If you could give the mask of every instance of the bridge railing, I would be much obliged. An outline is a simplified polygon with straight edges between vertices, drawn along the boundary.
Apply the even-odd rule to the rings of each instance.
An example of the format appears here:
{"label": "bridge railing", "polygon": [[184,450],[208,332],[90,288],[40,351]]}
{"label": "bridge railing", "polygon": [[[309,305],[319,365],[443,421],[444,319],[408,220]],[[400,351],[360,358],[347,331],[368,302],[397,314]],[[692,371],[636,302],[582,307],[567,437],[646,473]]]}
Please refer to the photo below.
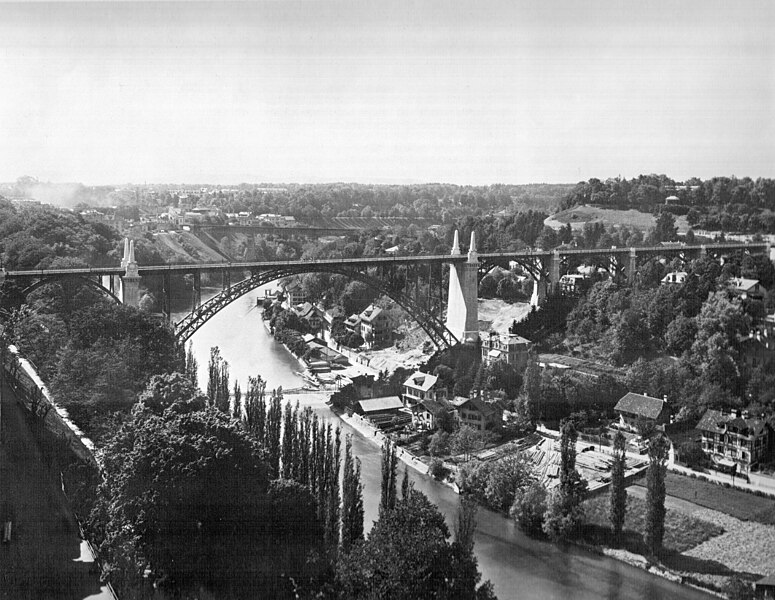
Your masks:
{"label": "bridge railing", "polygon": [[[461,254],[382,256],[297,260],[196,263],[190,263],[137,266],[140,274],[168,273],[181,272],[274,268],[281,267],[324,266],[359,265],[367,266],[378,265],[395,265],[425,263],[454,263],[467,261],[466,253]],[[682,252],[743,249],[766,251],[770,245],[766,242],[723,242],[711,244],[698,244],[674,246],[652,246],[590,249],[578,248],[556,250],[526,250],[503,252],[483,252],[478,254],[479,260],[528,259],[542,259],[554,256],[612,255],[667,253],[673,254]],[[5,271],[5,278],[36,278],[74,275],[87,276],[122,275],[125,269],[119,266],[114,267],[93,267]]]}

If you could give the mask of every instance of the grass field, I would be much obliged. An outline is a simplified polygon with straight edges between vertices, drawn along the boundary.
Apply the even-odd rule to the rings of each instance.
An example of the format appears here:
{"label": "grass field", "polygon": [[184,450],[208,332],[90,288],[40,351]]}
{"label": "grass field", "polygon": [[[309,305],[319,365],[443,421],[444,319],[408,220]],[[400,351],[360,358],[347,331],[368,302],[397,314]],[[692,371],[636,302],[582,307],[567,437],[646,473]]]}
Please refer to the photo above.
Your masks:
{"label": "grass field", "polygon": [[[652,214],[640,212],[633,209],[629,210],[623,210],[605,209],[588,205],[580,205],[554,214],[547,220],[547,224],[551,226],[550,220],[555,223],[565,224],[570,223],[574,229],[582,227],[584,222],[601,222],[607,225],[626,225],[646,232],[654,226],[656,219]],[[676,224],[682,233],[689,229],[685,216],[676,217]]]}
{"label": "grass field", "polygon": [[754,521],[766,524],[775,524],[775,500],[711,483],[674,473],[668,473],[666,480],[667,495],[686,500],[703,507],[725,513],[735,518],[745,521]]}
{"label": "grass field", "polygon": [[[695,547],[708,540],[724,533],[723,527],[691,516],[679,511],[668,510],[665,519],[664,547],[666,552],[678,554]],[[612,532],[608,518],[609,499],[607,495],[601,495],[589,500],[585,503],[586,523],[584,534],[585,541],[608,546],[613,546]],[[646,502],[640,498],[628,494],[626,515],[621,545],[628,550],[640,554],[647,554],[643,537],[646,509]]]}

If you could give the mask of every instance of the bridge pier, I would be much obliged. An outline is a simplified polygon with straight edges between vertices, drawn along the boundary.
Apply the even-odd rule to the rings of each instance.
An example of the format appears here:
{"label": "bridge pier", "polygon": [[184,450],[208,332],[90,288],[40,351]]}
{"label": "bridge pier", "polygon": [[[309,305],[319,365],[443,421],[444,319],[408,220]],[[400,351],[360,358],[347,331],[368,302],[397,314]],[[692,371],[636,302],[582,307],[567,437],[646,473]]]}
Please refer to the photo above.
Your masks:
{"label": "bridge pier", "polygon": [[630,248],[629,257],[627,268],[627,278],[629,283],[632,284],[635,282],[637,271],[637,253],[635,248]]}
{"label": "bridge pier", "polygon": [[125,240],[125,253],[122,262],[122,266],[125,267],[125,274],[121,276],[121,290],[120,299],[123,304],[135,307],[139,307],[139,283],[141,278],[139,274],[138,265],[135,259],[134,241]]}
{"label": "bridge pier", "polygon": [[248,232],[246,236],[246,242],[245,261],[257,261],[256,243],[255,234]]}
{"label": "bridge pier", "polygon": [[[458,341],[465,343],[475,343],[479,338],[478,323],[478,276],[479,263],[475,239],[475,233],[472,231],[467,261],[462,263],[453,263],[450,268],[447,315],[446,326]],[[452,252],[453,256],[460,255],[458,232],[455,231]]]}

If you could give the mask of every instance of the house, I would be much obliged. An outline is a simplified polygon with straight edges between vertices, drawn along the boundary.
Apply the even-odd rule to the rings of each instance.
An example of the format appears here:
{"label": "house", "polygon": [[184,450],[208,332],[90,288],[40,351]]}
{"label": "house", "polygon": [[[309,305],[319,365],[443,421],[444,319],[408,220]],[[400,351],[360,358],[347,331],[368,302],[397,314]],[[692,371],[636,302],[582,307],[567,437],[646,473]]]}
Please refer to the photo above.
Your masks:
{"label": "house", "polygon": [[305,360],[313,371],[320,372],[327,372],[333,367],[343,367],[349,365],[349,361],[347,357],[339,352],[319,342],[313,341],[307,344],[309,352]]}
{"label": "house", "polygon": [[666,274],[661,280],[661,285],[679,285],[684,284],[688,276],[688,272],[678,271],[674,271]]}
{"label": "house", "polygon": [[437,400],[425,399],[419,403],[411,406],[410,408],[412,415],[412,424],[421,429],[434,429],[438,428],[443,413],[454,414],[454,408],[444,399]]}
{"label": "house", "polygon": [[656,426],[662,426],[669,422],[670,411],[667,399],[660,399],[630,392],[620,399],[614,408],[615,412],[619,415],[619,427],[633,431],[637,431],[640,424],[648,424]]}
{"label": "house", "polygon": [[293,278],[291,281],[282,283],[280,287],[285,299],[283,304],[285,308],[290,309],[293,307],[306,302],[310,299],[308,295],[299,281]]}
{"label": "house", "polygon": [[325,339],[330,339],[330,335],[335,323],[344,321],[344,314],[340,308],[335,306],[329,309],[323,310],[322,305],[318,304],[317,308],[323,312],[322,316],[323,320],[323,330]]}
{"label": "house", "polygon": [[501,360],[521,371],[526,367],[531,343],[530,341],[515,334],[500,334],[493,331],[488,334],[479,334],[482,341],[481,349],[482,359],[485,363],[490,363]]}
{"label": "house", "polygon": [[567,274],[560,277],[559,285],[562,293],[572,295],[584,292],[589,286],[589,279],[586,275],[580,274]]}
{"label": "house", "polygon": [[322,330],[323,321],[322,316],[317,308],[309,302],[305,302],[294,306],[292,310],[302,319],[306,321],[311,331],[316,332]]}
{"label": "house", "polygon": [[736,295],[743,299],[762,300],[765,298],[766,292],[765,288],[760,284],[759,280],[743,278],[731,278],[728,283],[730,290]]}
{"label": "house", "polygon": [[697,426],[702,436],[702,447],[715,463],[723,469],[747,473],[751,468],[770,456],[773,442],[773,428],[763,417],[750,417],[747,412],[738,410],[729,412],[712,409],[707,409]]}
{"label": "house", "polygon": [[384,310],[372,304],[359,314],[360,324],[360,334],[370,347],[376,344],[380,344],[391,341],[392,333],[390,318]]}
{"label": "house", "polygon": [[354,333],[360,334],[360,327],[361,321],[360,316],[356,314],[353,314],[343,321],[346,328],[349,332]]}
{"label": "house", "polygon": [[467,425],[477,430],[492,429],[501,426],[503,419],[503,410],[498,402],[489,402],[481,398],[474,397],[474,398],[456,397],[450,402],[457,412],[458,418],[461,425]]}
{"label": "house", "polygon": [[406,406],[416,405],[425,400],[446,400],[446,389],[438,385],[438,377],[417,371],[404,382],[404,390],[403,399]]}

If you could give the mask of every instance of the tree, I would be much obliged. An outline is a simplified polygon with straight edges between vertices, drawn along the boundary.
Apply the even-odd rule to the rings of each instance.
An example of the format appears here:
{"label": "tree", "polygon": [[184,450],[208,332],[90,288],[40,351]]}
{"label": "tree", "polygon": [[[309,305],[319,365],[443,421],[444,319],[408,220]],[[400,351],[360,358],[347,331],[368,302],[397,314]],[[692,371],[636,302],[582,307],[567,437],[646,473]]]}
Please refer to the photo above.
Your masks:
{"label": "tree", "polygon": [[463,425],[454,433],[450,436],[450,443],[452,451],[457,454],[463,454],[465,461],[469,460],[471,453],[482,449],[493,437],[492,432],[485,432],[476,430],[468,425]]}
{"label": "tree", "polygon": [[382,448],[382,468],[381,489],[380,512],[394,508],[397,496],[396,489],[397,457],[395,445],[386,440]]}
{"label": "tree", "polygon": [[440,430],[432,435],[428,448],[429,453],[433,456],[441,456],[449,453],[449,441],[450,435],[446,431]]}
{"label": "tree", "polygon": [[221,356],[219,348],[216,346],[211,348],[208,366],[208,374],[207,395],[210,401],[211,405],[226,413],[229,412],[230,395],[229,392],[229,369],[228,362],[224,360]]}
{"label": "tree", "polygon": [[662,212],[657,219],[654,227],[649,234],[649,242],[653,245],[659,244],[661,242],[671,242],[677,240],[677,227],[675,224],[675,218],[670,212]]}
{"label": "tree", "polygon": [[583,508],[582,503],[585,497],[587,487],[587,483],[580,475],[575,467],[577,433],[572,421],[566,419],[561,426],[560,455],[560,482],[558,487],[553,490],[544,519],[543,530],[552,540],[556,541],[570,537],[576,532],[583,519]]}
{"label": "tree", "polygon": [[644,537],[648,550],[655,555],[661,550],[664,534],[664,524],[666,511],[665,506],[666,489],[665,485],[666,465],[669,443],[663,434],[658,434],[650,439],[648,448],[649,464],[647,472],[647,493],[646,497],[647,509],[644,527]]}
{"label": "tree", "polygon": [[698,469],[708,464],[709,460],[707,454],[704,452],[700,443],[692,440],[687,440],[680,445],[677,450],[678,458],[690,468]]}
{"label": "tree", "polygon": [[207,398],[201,394],[196,387],[186,375],[176,372],[174,373],[153,376],[144,390],[138,397],[138,401],[134,408],[134,412],[143,411],[160,416],[168,409],[182,413],[205,409]]}
{"label": "tree", "polygon": [[[265,525],[268,472],[262,447],[225,414],[214,410],[191,410],[195,405],[184,397],[159,415],[152,410],[141,410],[108,441],[102,453],[103,482],[98,489],[96,503],[86,528],[99,545],[100,554],[118,587],[138,581],[146,564],[150,570],[152,579],[173,586],[222,586],[242,572],[263,553],[259,533]],[[115,572],[127,552],[137,558],[128,571]],[[163,384],[157,380],[145,400],[156,397]]]}
{"label": "tree", "polygon": [[517,489],[510,511],[510,515],[517,523],[523,531],[529,535],[543,535],[543,530],[544,516],[546,512],[547,508],[546,502],[547,498],[547,492],[545,487],[539,482],[535,481],[526,487]]}
{"label": "tree", "polygon": [[625,440],[624,435],[618,431],[614,439],[613,453],[613,457],[611,465],[611,477],[609,511],[609,519],[611,523],[615,538],[619,539],[625,519],[627,497],[625,477],[626,460],[625,447]]}
{"label": "tree", "polygon": [[486,274],[481,280],[479,284],[479,296],[485,298],[491,298],[495,295],[497,290],[498,282],[494,276],[490,274]]}
{"label": "tree", "polygon": [[448,543],[450,534],[443,517],[435,506],[419,491],[410,489],[407,499],[398,500],[394,508],[382,511],[366,541],[354,547],[349,554],[341,557],[336,568],[336,585],[340,597],[356,600],[375,598],[389,598],[393,600],[413,600],[419,598],[448,598],[495,599],[491,586],[487,584],[477,587],[480,576],[470,549],[470,514],[462,516],[465,524],[459,527],[459,542]]}
{"label": "tree", "polygon": [[537,362],[534,357],[530,357],[523,377],[522,398],[520,406],[524,418],[533,423],[537,421],[540,415],[541,399],[541,372]]}
{"label": "tree", "polygon": [[192,384],[196,387],[198,386],[198,363],[193,350],[193,343],[189,343],[188,348],[187,346],[184,362],[184,371],[191,380]]}
{"label": "tree", "polygon": [[521,454],[515,454],[494,462],[491,467],[484,492],[485,498],[489,506],[501,512],[507,512],[514,503],[517,492],[529,483],[531,474],[529,467]]}

